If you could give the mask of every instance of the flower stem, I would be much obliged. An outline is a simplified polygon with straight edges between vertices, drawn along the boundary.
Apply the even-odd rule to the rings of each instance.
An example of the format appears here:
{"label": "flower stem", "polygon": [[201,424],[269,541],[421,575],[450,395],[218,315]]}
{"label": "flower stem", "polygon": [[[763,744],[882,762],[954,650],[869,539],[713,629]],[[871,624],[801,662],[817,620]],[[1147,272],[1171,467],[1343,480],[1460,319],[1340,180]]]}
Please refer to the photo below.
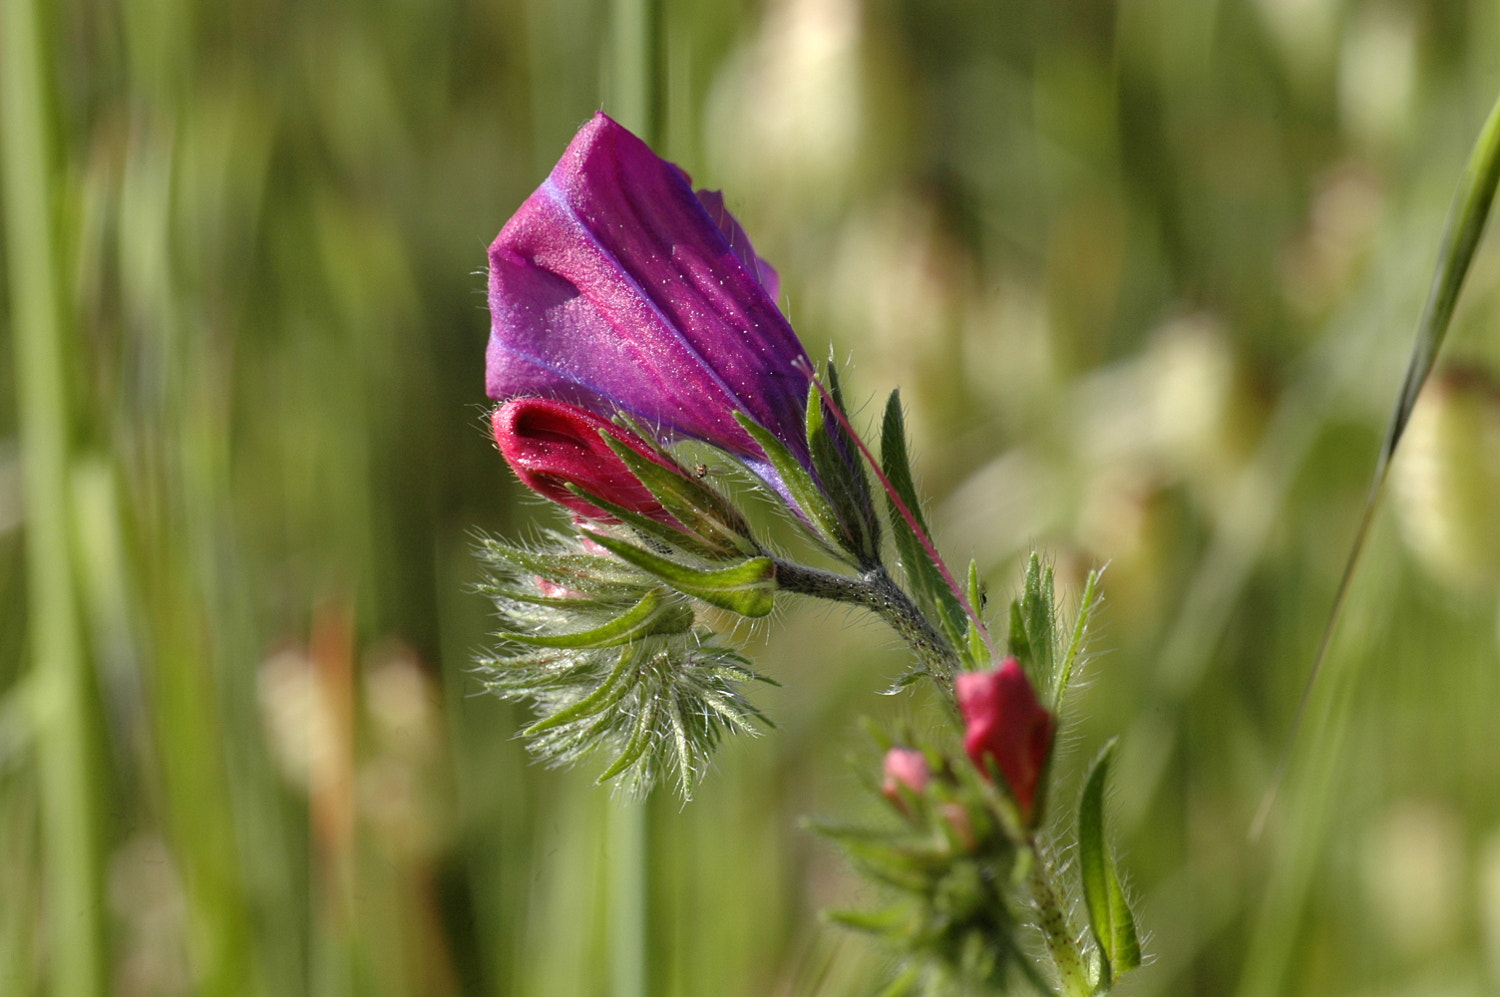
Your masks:
{"label": "flower stem", "polygon": [[1037,909],[1038,925],[1057,971],[1060,991],[1066,997],[1087,997],[1097,993],[1076,941],[1070,918],[1061,903],[1045,861],[1034,845],[1031,849],[1030,889]]}
{"label": "flower stem", "polygon": [[799,594],[860,605],[876,613],[912,648],[923,666],[936,678],[948,679],[958,670],[960,660],[955,649],[922,614],[906,593],[896,584],[883,567],[877,566],[857,576],[844,575],[779,559],[775,563],[777,584],[781,589]]}

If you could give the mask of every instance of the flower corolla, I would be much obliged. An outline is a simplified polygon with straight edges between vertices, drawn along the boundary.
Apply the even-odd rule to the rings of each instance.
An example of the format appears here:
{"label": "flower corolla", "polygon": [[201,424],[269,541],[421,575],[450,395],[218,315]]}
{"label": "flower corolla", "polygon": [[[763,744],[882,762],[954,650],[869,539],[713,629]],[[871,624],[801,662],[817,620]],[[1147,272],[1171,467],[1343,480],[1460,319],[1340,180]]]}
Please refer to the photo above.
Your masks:
{"label": "flower corolla", "polygon": [[601,112],[580,130],[550,175],[503,228],[489,250],[489,302],[492,324],[486,359],[486,389],[491,398],[541,397],[569,402],[607,417],[624,410],[667,439],[691,436],[737,456],[785,495],[785,486],[735,416],[741,412],[779,439],[804,466],[810,465],[804,420],[812,370],[802,346],[776,304],[777,274],[760,259],[716,192],[694,192],[686,172],[656,156],[642,141]]}

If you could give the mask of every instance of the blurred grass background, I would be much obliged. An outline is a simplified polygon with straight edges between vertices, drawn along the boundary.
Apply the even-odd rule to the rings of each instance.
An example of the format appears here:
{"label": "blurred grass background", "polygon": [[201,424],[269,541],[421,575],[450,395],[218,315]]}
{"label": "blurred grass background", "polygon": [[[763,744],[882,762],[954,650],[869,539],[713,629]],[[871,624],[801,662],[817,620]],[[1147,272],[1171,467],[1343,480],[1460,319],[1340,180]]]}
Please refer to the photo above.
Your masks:
{"label": "blurred grass background", "polygon": [[[953,560],[977,556],[1002,604],[1032,543],[1051,553],[1069,584],[1106,560],[1104,625],[1063,759],[1063,802],[1103,738],[1122,733],[1115,825],[1154,961],[1120,989],[1127,994],[1492,994],[1500,983],[1500,243],[1483,244],[1435,382],[1417,411],[1270,831],[1253,845],[1245,832],[1271,777],[1349,545],[1463,161],[1500,83],[1500,3],[1380,0],[662,0],[656,58],[658,150],[727,198],[782,275],[788,313],[815,357],[834,344],[867,420],[890,387],[901,385],[940,544]],[[484,247],[596,107],[628,116],[607,0],[328,3],[249,0],[5,0],[0,25],[0,146],[4,167],[0,385],[0,993],[80,994],[611,994],[612,831],[620,815],[591,774],[534,767],[513,737],[525,713],[476,693],[469,665],[489,626],[470,549],[476,528],[523,536],[543,511],[522,497],[483,432]],[[848,760],[862,714],[927,720],[921,705],[874,695],[905,663],[888,635],[840,610],[788,603],[773,627],[751,634],[758,662],[784,685],[759,697],[778,729],[729,743],[696,800],[652,799],[645,815],[649,917],[636,926],[650,995],[871,994],[889,968],[863,940],[819,923],[818,907],[864,898],[840,858],[796,821],[867,807]]]}

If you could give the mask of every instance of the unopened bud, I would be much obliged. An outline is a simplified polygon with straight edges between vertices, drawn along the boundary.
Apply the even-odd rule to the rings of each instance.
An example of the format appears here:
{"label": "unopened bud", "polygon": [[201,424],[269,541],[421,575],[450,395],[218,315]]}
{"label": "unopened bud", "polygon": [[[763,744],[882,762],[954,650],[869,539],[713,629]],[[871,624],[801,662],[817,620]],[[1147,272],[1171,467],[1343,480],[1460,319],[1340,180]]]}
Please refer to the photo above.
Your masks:
{"label": "unopened bud", "polygon": [[583,408],[553,399],[526,397],[509,400],[492,414],[492,429],[497,446],[520,480],[534,491],[587,519],[609,523],[617,519],[570,491],[570,484],[624,509],[667,523],[676,523],[650,491],[634,475],[600,435],[607,432],[635,452],[663,466],[668,466],[648,443],[632,433]]}
{"label": "unopened bud", "polygon": [[919,795],[925,790],[931,777],[930,768],[924,754],[919,750],[903,747],[891,747],[884,756],[882,792],[897,808],[906,814],[906,806],[901,794],[902,788]]}
{"label": "unopened bud", "polygon": [[1055,719],[1040,703],[1019,662],[1011,656],[993,671],[960,673],[954,682],[959,708],[965,723],[964,748],[976,767],[988,776],[990,758],[998,768],[1020,809],[1023,820],[1030,824],[1040,776],[1052,749]]}

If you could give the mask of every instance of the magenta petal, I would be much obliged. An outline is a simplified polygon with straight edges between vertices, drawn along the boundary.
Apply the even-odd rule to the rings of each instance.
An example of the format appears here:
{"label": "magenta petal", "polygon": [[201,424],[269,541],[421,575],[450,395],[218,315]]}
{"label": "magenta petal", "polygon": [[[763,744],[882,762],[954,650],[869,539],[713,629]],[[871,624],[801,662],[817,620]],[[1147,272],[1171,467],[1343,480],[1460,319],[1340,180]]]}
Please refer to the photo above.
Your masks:
{"label": "magenta petal", "polygon": [[717,201],[720,222],[710,215],[681,170],[657,157],[643,142],[601,113],[581,129],[546,182],[525,202],[491,246],[489,300],[493,325],[487,352],[487,393],[498,401],[526,394],[563,399],[603,414],[625,409],[666,434],[703,439],[768,471],[758,448],[733,417],[742,411],[777,436],[806,464],[804,417],[809,380],[806,355],[763,282],[765,278],[743,232]]}
{"label": "magenta petal", "polygon": [[779,297],[779,275],[772,265],[757,255],[745,230],[725,206],[722,191],[698,190],[697,197],[742,264],[757,279],[773,302]]}

